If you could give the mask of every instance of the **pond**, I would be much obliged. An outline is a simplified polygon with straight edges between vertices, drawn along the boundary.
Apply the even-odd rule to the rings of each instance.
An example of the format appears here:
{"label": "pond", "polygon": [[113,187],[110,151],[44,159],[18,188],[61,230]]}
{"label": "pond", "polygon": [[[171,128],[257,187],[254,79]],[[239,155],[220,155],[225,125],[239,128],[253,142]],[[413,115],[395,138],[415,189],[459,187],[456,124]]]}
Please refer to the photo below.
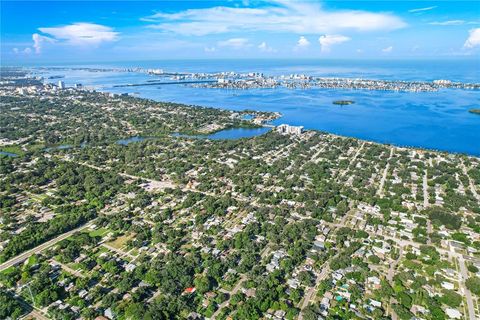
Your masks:
{"label": "pond", "polygon": [[149,138],[139,136],[135,136],[130,138],[122,139],[118,140],[116,143],[120,145],[127,145],[131,143],[137,142],[141,142]]}
{"label": "pond", "polygon": [[2,155],[10,157],[16,157],[19,155],[17,154],[9,152],[1,151],[0,150],[0,155]]}
{"label": "pond", "polygon": [[72,148],[72,145],[60,145],[58,146],[45,148],[44,150],[48,152],[54,150],[64,150]]}
{"label": "pond", "polygon": [[188,135],[176,133],[171,136],[182,137],[195,138],[217,140],[234,140],[244,138],[250,138],[264,134],[271,130],[271,128],[263,127],[257,128],[232,128],[219,131],[212,134],[204,135]]}
{"label": "pond", "polygon": [[[234,140],[244,138],[250,138],[264,134],[272,129],[268,127],[259,127],[257,128],[231,128],[219,131],[211,134],[201,135],[190,135],[178,133],[174,133],[170,136],[177,137],[181,137],[202,139],[221,140]],[[148,139],[156,139],[152,137],[133,136],[133,137],[117,140],[116,144],[123,145],[127,145],[131,143],[140,142],[144,141]]]}

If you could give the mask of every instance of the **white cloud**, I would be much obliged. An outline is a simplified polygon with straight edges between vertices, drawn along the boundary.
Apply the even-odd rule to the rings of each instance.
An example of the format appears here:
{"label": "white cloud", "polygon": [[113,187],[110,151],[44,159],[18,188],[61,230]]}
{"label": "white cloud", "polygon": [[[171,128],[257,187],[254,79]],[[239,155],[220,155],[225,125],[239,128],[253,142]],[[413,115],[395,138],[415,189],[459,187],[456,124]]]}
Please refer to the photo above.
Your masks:
{"label": "white cloud", "polygon": [[268,45],[266,42],[262,42],[262,43],[258,45],[258,49],[263,52],[268,52],[272,53],[277,51],[273,48],[269,46]]}
{"label": "white cloud", "polygon": [[408,12],[413,13],[428,11],[432,10],[438,7],[439,6],[429,6],[431,7],[418,8],[409,10]]}
{"label": "white cloud", "polygon": [[321,46],[321,51],[324,52],[329,52],[331,48],[331,46],[352,40],[349,37],[341,35],[323,35],[319,37],[319,42]]}
{"label": "white cloud", "polygon": [[[87,46],[90,45],[98,45],[104,42],[109,42],[117,40],[119,33],[113,31],[113,29],[107,26],[90,23],[74,23],[74,24],[58,27],[45,27],[39,28],[40,32],[47,34],[56,40],[65,42],[71,45]],[[45,38],[44,36],[40,36]]]}
{"label": "white cloud", "polygon": [[383,48],[381,51],[384,53],[389,53],[393,51],[393,46],[388,46],[390,47]]}
{"label": "white cloud", "polygon": [[56,42],[56,40],[51,38],[34,33],[32,36],[32,39],[34,43],[33,46],[35,53],[39,54],[41,52],[43,45],[43,43],[52,43]]}
{"label": "white cloud", "polygon": [[251,31],[291,32],[298,34],[312,34],[336,32],[340,30],[371,31],[381,30],[386,31],[405,27],[406,23],[400,18],[390,13],[379,13],[356,10],[325,10],[318,3],[298,2],[292,2],[284,0],[275,0],[271,5],[267,5],[260,8],[238,8],[221,6],[199,9],[190,9],[175,13],[160,12],[148,17],[142,18],[143,21],[154,22],[148,27],[179,34],[201,36],[209,34],[216,34],[230,32]]}
{"label": "white cloud", "polygon": [[466,22],[463,20],[450,20],[446,21],[442,21],[440,22],[436,21],[428,23],[431,25],[446,26],[462,25]]}
{"label": "white cloud", "polygon": [[227,40],[218,42],[218,46],[225,47],[229,47],[235,49],[240,49],[251,46],[248,39],[244,38],[232,38]]}
{"label": "white cloud", "polygon": [[16,47],[12,49],[12,52],[16,55],[22,55],[20,54],[26,55],[30,55],[32,53],[32,49],[29,47],[27,47],[22,50],[20,50],[20,49]]}
{"label": "white cloud", "polygon": [[205,47],[204,50],[206,53],[211,53],[216,51],[216,48],[214,47]]}
{"label": "white cloud", "polygon": [[470,49],[480,46],[480,28],[474,28],[476,29],[471,29],[469,32],[469,36],[465,42],[464,44],[464,48],[468,48]]}
{"label": "white cloud", "polygon": [[310,42],[306,37],[302,36],[301,36],[297,42],[296,48],[305,48],[309,46],[310,46]]}

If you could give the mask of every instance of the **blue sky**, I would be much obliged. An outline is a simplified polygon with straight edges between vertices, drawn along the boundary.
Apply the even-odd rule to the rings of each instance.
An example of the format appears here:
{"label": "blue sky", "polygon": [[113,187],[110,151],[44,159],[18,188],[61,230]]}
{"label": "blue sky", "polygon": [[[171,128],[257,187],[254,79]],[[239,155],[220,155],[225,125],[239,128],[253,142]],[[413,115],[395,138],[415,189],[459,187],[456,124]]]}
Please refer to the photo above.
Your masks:
{"label": "blue sky", "polygon": [[266,1],[100,1],[1,1],[1,56],[3,63],[16,64],[33,63],[109,61],[165,59],[252,58],[356,58],[376,59],[421,58],[454,59],[477,58],[480,54],[480,5],[474,1],[291,1],[284,0]]}

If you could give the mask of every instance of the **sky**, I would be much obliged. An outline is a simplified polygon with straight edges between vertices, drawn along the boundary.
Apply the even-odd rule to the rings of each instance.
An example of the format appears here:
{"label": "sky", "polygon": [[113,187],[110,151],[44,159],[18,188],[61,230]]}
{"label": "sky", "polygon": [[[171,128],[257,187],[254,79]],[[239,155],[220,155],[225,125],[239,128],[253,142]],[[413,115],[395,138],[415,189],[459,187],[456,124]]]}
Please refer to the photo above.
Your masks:
{"label": "sky", "polygon": [[292,1],[282,0],[260,1],[20,1],[1,1],[1,64],[36,64],[58,62],[90,62],[172,59],[261,58],[269,59],[286,58],[405,59],[474,59],[480,57],[480,4],[475,1],[360,1]]}

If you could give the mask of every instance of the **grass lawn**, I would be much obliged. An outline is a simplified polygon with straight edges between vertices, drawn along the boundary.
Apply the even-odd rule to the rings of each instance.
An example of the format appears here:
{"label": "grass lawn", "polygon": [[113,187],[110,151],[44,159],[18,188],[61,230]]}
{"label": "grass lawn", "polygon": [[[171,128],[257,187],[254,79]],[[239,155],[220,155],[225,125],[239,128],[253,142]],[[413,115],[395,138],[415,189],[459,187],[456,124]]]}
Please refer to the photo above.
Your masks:
{"label": "grass lawn", "polygon": [[42,202],[44,199],[48,197],[46,194],[40,194],[28,193],[28,194],[32,200],[34,200],[38,202]]}
{"label": "grass lawn", "polygon": [[98,228],[98,229],[88,232],[90,237],[95,237],[99,236],[102,237],[107,234],[110,230],[106,228]]}
{"label": "grass lawn", "polygon": [[127,241],[133,237],[133,234],[129,234],[131,235],[126,235],[120,236],[116,239],[113,241],[107,243],[107,245],[111,246],[117,249],[118,249],[122,248]]}
{"label": "grass lawn", "polygon": [[37,151],[45,148],[45,145],[41,143],[34,143],[36,144],[31,144],[27,145],[27,149],[30,151]]}
{"label": "grass lawn", "polygon": [[68,264],[67,265],[67,266],[74,270],[80,270],[78,269],[82,270],[81,264],[79,263],[70,263]]}
{"label": "grass lawn", "polygon": [[106,252],[107,252],[111,251],[106,248],[102,246],[100,246],[99,245],[98,250],[95,254],[96,257],[97,255],[97,257],[103,253]]}
{"label": "grass lawn", "polygon": [[14,272],[15,272],[15,267],[13,266],[10,267],[2,271],[1,274],[6,275],[8,275]]}
{"label": "grass lawn", "polygon": [[19,145],[12,145],[8,146],[4,146],[0,147],[0,151],[17,154],[18,155],[22,155],[25,153],[21,148]]}
{"label": "grass lawn", "polygon": [[33,255],[29,257],[25,266],[28,267],[30,267],[37,263],[38,259],[37,255],[33,254],[35,255]]}

